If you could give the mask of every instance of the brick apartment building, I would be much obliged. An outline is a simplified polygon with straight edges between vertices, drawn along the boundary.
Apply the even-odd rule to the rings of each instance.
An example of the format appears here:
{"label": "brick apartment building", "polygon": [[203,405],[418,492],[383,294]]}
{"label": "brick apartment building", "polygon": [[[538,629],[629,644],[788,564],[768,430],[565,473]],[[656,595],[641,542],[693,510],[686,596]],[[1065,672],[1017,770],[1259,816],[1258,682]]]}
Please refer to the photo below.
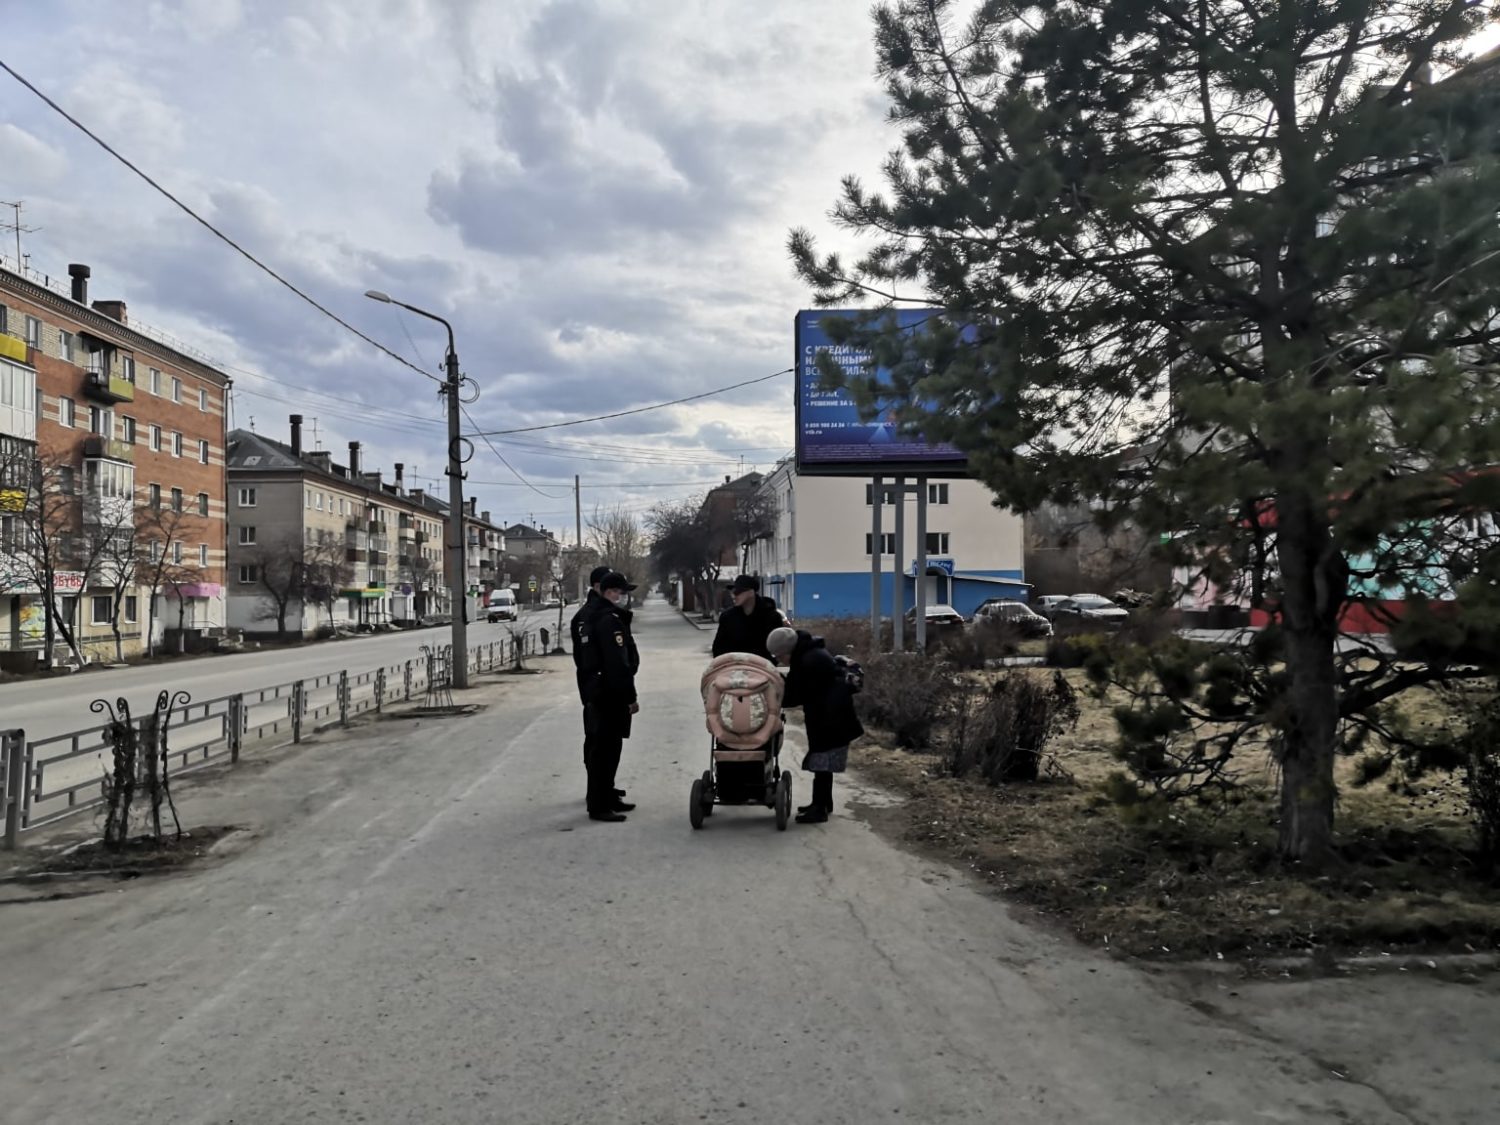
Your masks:
{"label": "brick apartment building", "polygon": [[[226,395],[231,381],[224,372],[130,324],[124,300],[89,301],[89,267],[73,264],[67,292],[36,276],[0,269],[0,573],[0,662],[22,669],[34,666],[44,647],[46,608],[50,598],[66,626],[54,639],[54,656],[73,652],[89,661],[113,658],[117,625],[126,655],[142,650],[149,630],[159,637],[167,627],[205,628],[224,625]],[[52,589],[43,592],[38,574],[50,574]]]}

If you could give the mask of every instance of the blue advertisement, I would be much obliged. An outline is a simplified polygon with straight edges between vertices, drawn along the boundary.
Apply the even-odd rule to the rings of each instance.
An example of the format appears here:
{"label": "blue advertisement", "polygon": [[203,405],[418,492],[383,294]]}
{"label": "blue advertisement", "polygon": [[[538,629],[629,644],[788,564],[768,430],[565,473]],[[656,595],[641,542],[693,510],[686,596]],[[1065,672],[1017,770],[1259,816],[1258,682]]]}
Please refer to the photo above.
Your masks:
{"label": "blue advertisement", "polygon": [[[797,313],[795,323],[796,367],[796,457],[799,471],[835,475],[868,475],[898,472],[931,475],[965,475],[966,461],[962,452],[950,444],[932,444],[900,429],[895,420],[896,401],[878,403],[878,412],[872,420],[863,420],[852,396],[846,389],[824,390],[816,363],[820,352],[830,353],[850,378],[870,377],[887,384],[892,380],[888,369],[870,366],[870,354],[852,345],[833,344],[823,326],[824,320],[851,318],[861,314],[855,310],[805,310]],[[917,333],[936,314],[931,309],[905,309],[893,311],[900,328]]]}

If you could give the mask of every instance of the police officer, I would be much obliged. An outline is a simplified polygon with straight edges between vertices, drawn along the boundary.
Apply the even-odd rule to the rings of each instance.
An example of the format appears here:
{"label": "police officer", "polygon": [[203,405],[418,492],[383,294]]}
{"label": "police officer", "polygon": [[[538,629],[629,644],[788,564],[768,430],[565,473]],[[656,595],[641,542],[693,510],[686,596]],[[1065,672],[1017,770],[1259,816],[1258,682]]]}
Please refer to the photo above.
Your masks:
{"label": "police officer", "polygon": [[[599,583],[613,570],[608,564],[593,568],[589,576],[589,594],[570,620],[571,649],[580,696],[583,696],[587,679],[595,670],[591,667],[586,669],[584,663],[585,654],[590,651],[585,640],[592,615],[606,602],[599,591]],[[589,755],[589,741],[586,729],[583,751],[583,760],[587,770]],[[625,789],[615,789],[615,796],[622,802],[626,795]]]}
{"label": "police officer", "polygon": [[591,820],[621,823],[635,806],[622,800],[614,785],[624,741],[630,734],[632,716],[639,711],[634,679],[639,666],[639,654],[629,627],[633,614],[619,604],[624,595],[635,588],[623,574],[611,571],[599,581],[600,601],[588,617],[578,640],[582,656],[579,672],[580,695],[584,706],[586,761],[588,773],[588,813]]}

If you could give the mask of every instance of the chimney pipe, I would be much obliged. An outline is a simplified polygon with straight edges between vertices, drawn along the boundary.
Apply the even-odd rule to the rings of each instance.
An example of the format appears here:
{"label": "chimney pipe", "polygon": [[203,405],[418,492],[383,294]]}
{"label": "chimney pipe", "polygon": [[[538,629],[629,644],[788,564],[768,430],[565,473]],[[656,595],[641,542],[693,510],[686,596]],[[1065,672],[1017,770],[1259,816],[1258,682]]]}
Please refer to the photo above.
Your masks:
{"label": "chimney pipe", "polygon": [[403,487],[404,473],[404,463],[394,463],[394,480],[398,488]]}
{"label": "chimney pipe", "polygon": [[361,447],[359,442],[352,441],[348,443],[349,455],[349,468],[351,477],[357,480],[361,479],[360,451]]}
{"label": "chimney pipe", "polygon": [[471,496],[468,500],[468,514],[472,517],[477,517],[477,498]]}
{"label": "chimney pipe", "polygon": [[76,263],[68,265],[68,272],[72,280],[72,299],[81,304],[88,305],[88,280],[91,275],[90,267],[85,264]]}
{"label": "chimney pipe", "polygon": [[293,455],[298,457],[302,456],[302,433],[303,415],[293,413],[290,417],[291,437],[291,447]]}
{"label": "chimney pipe", "polygon": [[481,518],[486,524],[492,523],[490,511],[487,510],[481,513]]}
{"label": "chimney pipe", "polygon": [[91,307],[101,314],[117,321],[123,325],[128,324],[126,309],[126,303],[122,300],[111,300],[107,301],[93,301]]}
{"label": "chimney pipe", "polygon": [[731,483],[731,475],[726,475],[724,479],[726,484]]}

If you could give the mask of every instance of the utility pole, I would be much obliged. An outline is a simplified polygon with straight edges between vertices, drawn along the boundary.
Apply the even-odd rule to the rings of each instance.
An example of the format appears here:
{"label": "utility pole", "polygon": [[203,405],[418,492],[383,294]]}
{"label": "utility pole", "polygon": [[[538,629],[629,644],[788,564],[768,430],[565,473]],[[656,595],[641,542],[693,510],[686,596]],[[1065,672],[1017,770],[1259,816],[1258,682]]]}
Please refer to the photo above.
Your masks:
{"label": "utility pole", "polygon": [[467,641],[466,547],[464,527],[463,474],[461,452],[460,410],[461,378],[450,326],[448,350],[446,356],[446,380],[443,393],[446,397],[448,430],[449,534],[451,538],[449,580],[452,622],[452,671],[453,687],[460,689],[468,688]]}
{"label": "utility pole", "polygon": [[450,601],[452,658],[451,663],[451,686],[460,689],[468,688],[466,548],[464,524],[462,439],[460,421],[462,379],[460,375],[452,326],[447,320],[430,312],[393,299],[383,291],[369,290],[364,296],[383,303],[395,304],[416,314],[444,325],[449,338],[445,361],[445,378],[440,393],[446,398],[448,431],[447,470],[449,481],[449,513],[447,535],[447,558]]}
{"label": "utility pole", "polygon": [[575,517],[576,555],[575,564],[577,571],[577,600],[581,606],[585,596],[585,577],[582,570],[582,564],[584,559],[581,532],[581,495],[580,476],[575,473]]}

